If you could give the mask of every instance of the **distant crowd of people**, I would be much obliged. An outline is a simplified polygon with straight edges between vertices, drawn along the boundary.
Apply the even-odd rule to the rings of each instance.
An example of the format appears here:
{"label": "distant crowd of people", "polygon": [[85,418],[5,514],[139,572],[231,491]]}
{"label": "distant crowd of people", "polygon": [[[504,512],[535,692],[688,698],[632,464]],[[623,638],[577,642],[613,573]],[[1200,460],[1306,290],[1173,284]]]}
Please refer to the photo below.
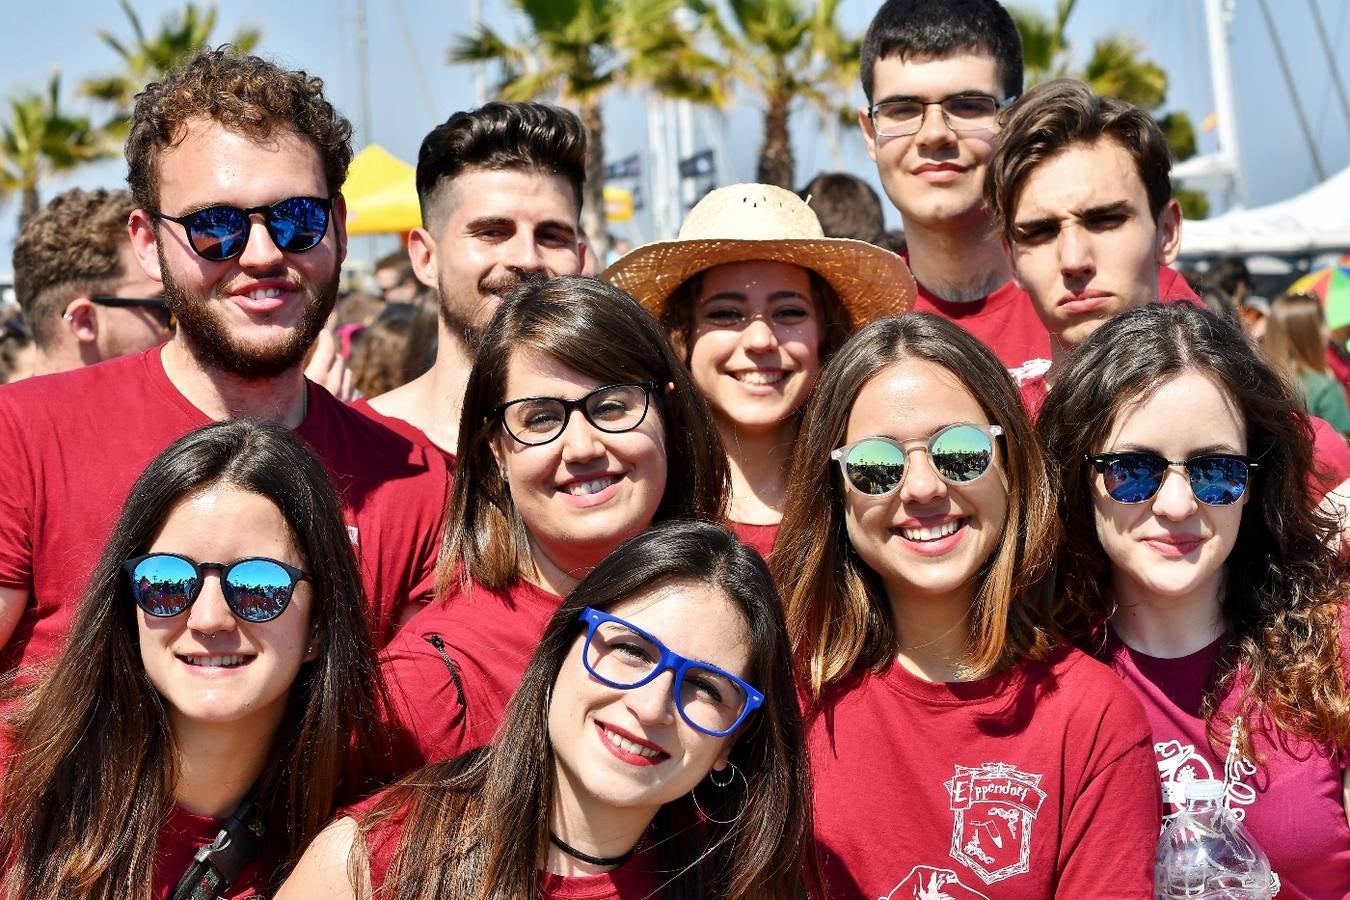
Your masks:
{"label": "distant crowd of people", "polygon": [[14,251],[15,289],[23,311],[0,341],[0,587],[0,898],[7,900],[710,898],[717,900],[1154,898],[1157,838],[1205,784],[1268,857],[1273,878],[1242,896],[1350,898],[1349,470],[1346,327],[1329,330],[1316,297],[1259,301],[1219,270],[1189,280],[1175,268],[1182,226],[1165,136],[1147,112],[1063,78],[1024,91],[1021,43],[1011,16],[996,0],[887,0],[862,41],[859,127],[904,234],[886,234],[881,199],[853,174],[821,174],[799,193],[760,183],[719,187],[692,207],[677,236],[596,261],[578,224],[589,147],[579,118],[551,104],[494,102],[452,115],[425,136],[416,167],[422,225],[374,269],[377,295],[339,294],[352,129],[311,74],[208,49],[137,95],[125,149],[130,190],[62,193],[25,224]]}

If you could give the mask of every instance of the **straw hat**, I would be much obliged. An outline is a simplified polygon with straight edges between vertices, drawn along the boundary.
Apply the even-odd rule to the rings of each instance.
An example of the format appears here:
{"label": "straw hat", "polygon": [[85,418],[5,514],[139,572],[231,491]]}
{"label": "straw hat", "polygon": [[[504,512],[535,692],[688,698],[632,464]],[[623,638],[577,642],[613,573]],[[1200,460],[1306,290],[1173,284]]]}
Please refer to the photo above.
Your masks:
{"label": "straw hat", "polygon": [[671,293],[697,273],[725,263],[764,260],[791,263],[815,271],[833,287],[857,327],[877,318],[903,313],[912,307],[916,292],[915,282],[903,259],[889,250],[858,240],[826,238],[814,211],[794,193],[772,185],[748,183],[728,186],[710,192],[688,213],[676,240],[651,243],[635,249],[606,269],[601,278],[627,291],[658,318],[664,314]]}

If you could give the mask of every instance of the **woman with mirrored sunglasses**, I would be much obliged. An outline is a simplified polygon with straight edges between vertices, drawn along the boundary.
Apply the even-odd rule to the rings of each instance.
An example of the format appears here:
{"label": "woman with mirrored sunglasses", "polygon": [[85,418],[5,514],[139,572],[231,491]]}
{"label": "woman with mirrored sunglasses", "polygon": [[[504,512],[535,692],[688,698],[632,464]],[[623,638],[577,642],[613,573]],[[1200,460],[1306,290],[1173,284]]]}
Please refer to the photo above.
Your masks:
{"label": "woman with mirrored sunglasses", "polygon": [[1241,817],[1283,883],[1279,897],[1324,898],[1350,896],[1350,704],[1345,602],[1350,580],[1329,540],[1339,527],[1308,502],[1313,438],[1293,385],[1274,371],[1230,323],[1185,304],[1137,309],[1104,324],[1071,359],[1038,420],[1048,453],[1064,477],[1059,509],[1065,528],[1059,564],[1059,618],[1081,643],[1109,665],[1141,699],[1151,720],[1167,815],[1178,813],[1185,783],[1198,778],[1225,781],[1225,804]]}
{"label": "woman with mirrored sunglasses", "polygon": [[772,562],[785,607],[803,694],[815,797],[816,832],[831,898],[974,896],[1035,899],[1102,896],[1102,872],[1111,872],[1111,897],[1152,898],[1152,863],[1160,813],[1148,726],[1138,703],[1108,670],[1079,651],[1052,641],[1045,581],[1056,538],[1052,480],[1014,386],[1000,360],[962,328],[931,314],[915,314],[876,321],[854,336],[825,369],[807,410],[782,529]]}
{"label": "woman with mirrored sunglasses", "polygon": [[277,900],[524,898],[784,900],[822,895],[809,853],[810,785],[781,606],[763,561],[725,529],[708,523],[676,521],[656,525],[613,551],[574,588],[552,617],[527,667],[494,743],[451,761],[433,764],[350,811],[311,846]]}
{"label": "woman with mirrored sunglasses", "polygon": [[[180,438],[152,462],[135,484],[77,610],[67,649],[36,686],[8,688],[12,705],[3,722],[4,778],[0,791],[0,896],[7,900],[239,898],[269,894],[333,813],[338,792],[354,792],[362,756],[388,743],[377,727],[382,694],[359,573],[340,507],[324,468],[292,433],[276,425],[237,421],[211,425]],[[205,847],[219,844],[223,850],[194,859]]]}
{"label": "woman with mirrored sunglasses", "polygon": [[673,517],[718,518],[728,482],[726,462],[707,408],[657,321],[621,290],[586,277],[529,278],[502,302],[482,335],[466,388],[454,492],[448,514],[438,600],[416,616],[384,651],[384,669],[403,714],[398,725],[401,772],[487,744],[544,627],[566,593],[606,554],[653,523]]}

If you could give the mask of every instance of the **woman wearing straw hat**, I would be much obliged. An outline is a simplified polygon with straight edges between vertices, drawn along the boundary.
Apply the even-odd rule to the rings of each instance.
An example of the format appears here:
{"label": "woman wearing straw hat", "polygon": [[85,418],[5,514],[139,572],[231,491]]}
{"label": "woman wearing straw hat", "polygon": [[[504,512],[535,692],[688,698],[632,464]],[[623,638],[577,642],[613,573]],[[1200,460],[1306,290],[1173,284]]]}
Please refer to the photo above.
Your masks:
{"label": "woman wearing straw hat", "polygon": [[626,254],[601,276],[628,292],[663,322],[712,409],[732,470],[731,524],[741,538],[766,555],[774,542],[787,488],[787,473],[800,415],[824,363],[855,329],[879,317],[907,312],[915,296],[914,280],[900,256],[862,241],[826,238],[812,209],[794,193],[768,184],[738,184],[712,191],[692,209],[675,240],[652,243]]}

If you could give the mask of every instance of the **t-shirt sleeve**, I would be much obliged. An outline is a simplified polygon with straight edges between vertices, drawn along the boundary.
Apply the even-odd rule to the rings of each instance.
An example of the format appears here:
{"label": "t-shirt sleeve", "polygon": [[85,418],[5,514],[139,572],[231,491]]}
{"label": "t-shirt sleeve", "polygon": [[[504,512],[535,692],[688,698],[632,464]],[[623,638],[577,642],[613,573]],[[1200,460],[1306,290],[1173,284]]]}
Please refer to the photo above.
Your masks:
{"label": "t-shirt sleeve", "polygon": [[35,479],[28,454],[24,450],[25,442],[12,406],[7,402],[4,392],[0,390],[0,447],[6,448],[0,454],[0,586],[32,590],[32,544]]}
{"label": "t-shirt sleeve", "polygon": [[445,511],[449,506],[452,478],[442,458],[429,449],[426,454],[429,467],[437,473],[440,492],[440,503],[422,503],[422,521],[417,523],[412,579],[404,602],[419,607],[433,600],[436,581],[437,566],[445,525]]}
{"label": "t-shirt sleeve", "polygon": [[1153,865],[1162,816],[1159,778],[1151,737],[1146,734],[1095,775],[1075,799],[1066,816],[1060,848],[1060,874],[1055,896],[1067,900],[1084,897],[1149,900],[1153,897]]}
{"label": "t-shirt sleeve", "polygon": [[1314,503],[1321,500],[1327,492],[1350,479],[1350,446],[1342,436],[1326,421],[1314,416],[1309,418],[1313,431],[1313,447],[1314,467],[1311,486],[1314,492]]}

